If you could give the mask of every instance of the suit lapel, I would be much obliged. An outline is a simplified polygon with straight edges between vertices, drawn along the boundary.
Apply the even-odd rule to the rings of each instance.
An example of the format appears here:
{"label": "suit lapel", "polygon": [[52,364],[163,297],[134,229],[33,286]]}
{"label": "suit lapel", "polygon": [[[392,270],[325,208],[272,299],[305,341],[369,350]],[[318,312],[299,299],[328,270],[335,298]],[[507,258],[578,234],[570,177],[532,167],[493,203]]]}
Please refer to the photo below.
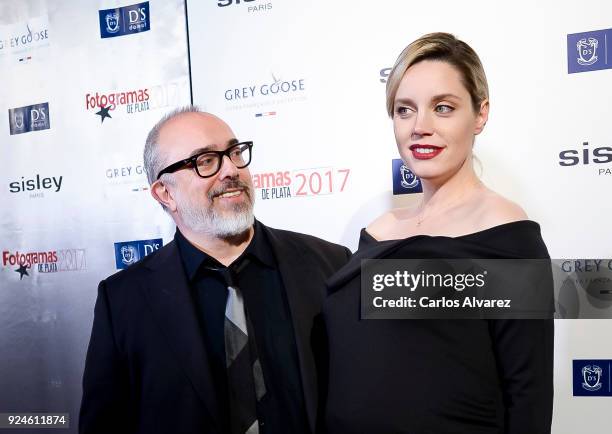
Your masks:
{"label": "suit lapel", "polygon": [[311,430],[315,432],[315,423],[317,411],[317,382],[315,362],[310,343],[313,322],[313,318],[320,312],[321,300],[317,300],[318,289],[307,286],[319,283],[323,286],[323,279],[313,274],[317,269],[299,247],[280,238],[275,230],[262,225],[277,259],[279,269],[286,293],[290,310],[298,355],[306,408]]}
{"label": "suit lapel", "polygon": [[155,319],[159,325],[166,340],[175,355],[178,362],[191,382],[197,393],[204,403],[219,433],[220,429],[218,404],[215,394],[210,367],[193,300],[190,294],[188,284],[176,245],[173,241],[159,251],[157,255],[151,259],[147,265],[151,272],[147,277],[145,292]]}

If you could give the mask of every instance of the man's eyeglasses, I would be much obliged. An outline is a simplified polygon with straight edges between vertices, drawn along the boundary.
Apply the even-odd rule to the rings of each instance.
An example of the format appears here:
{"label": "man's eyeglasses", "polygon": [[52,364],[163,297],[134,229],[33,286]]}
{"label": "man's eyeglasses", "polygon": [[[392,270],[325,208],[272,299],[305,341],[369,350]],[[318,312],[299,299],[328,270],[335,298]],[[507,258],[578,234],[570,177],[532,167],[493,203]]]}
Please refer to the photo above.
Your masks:
{"label": "man's eyeglasses", "polygon": [[239,169],[246,167],[250,164],[253,144],[252,140],[235,144],[223,151],[205,151],[174,163],[161,170],[157,177],[157,181],[164,173],[172,173],[187,166],[193,167],[198,175],[203,178],[211,177],[218,173],[223,163],[224,156],[228,156],[234,165]]}

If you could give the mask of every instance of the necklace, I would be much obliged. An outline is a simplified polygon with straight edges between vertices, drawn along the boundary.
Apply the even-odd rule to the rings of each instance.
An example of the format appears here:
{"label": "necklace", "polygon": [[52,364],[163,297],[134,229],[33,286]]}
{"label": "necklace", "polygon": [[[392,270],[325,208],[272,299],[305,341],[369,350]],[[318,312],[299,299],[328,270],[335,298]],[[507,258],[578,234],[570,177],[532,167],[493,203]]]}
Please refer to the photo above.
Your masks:
{"label": "necklace", "polygon": [[417,216],[417,221],[416,223],[417,227],[420,226],[425,219],[438,215],[442,213],[442,211],[445,211],[451,208],[455,203],[459,201],[459,199],[455,200],[457,201],[454,201],[448,206],[444,208],[440,211],[432,214],[426,215],[425,214],[424,204],[422,204],[421,208],[420,206],[421,210]]}

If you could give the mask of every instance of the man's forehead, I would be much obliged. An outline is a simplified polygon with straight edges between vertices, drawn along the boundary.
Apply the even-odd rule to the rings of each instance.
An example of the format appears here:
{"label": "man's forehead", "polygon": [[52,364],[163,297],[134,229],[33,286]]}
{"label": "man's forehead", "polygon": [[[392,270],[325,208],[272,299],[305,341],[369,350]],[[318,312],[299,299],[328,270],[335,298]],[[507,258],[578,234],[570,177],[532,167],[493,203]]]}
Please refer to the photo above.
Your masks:
{"label": "man's forehead", "polygon": [[160,147],[165,151],[171,153],[178,153],[185,155],[196,149],[202,148],[219,149],[225,149],[234,138],[234,134],[227,124],[220,119],[210,114],[196,113],[185,113],[171,120],[161,128],[159,138]]}

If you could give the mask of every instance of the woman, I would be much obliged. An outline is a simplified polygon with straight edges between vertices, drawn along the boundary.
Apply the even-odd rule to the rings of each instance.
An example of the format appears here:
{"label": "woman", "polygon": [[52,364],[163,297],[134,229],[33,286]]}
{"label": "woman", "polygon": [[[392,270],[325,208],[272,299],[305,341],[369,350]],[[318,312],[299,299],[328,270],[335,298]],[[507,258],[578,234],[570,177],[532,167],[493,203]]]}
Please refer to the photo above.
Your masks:
{"label": "woman", "polygon": [[489,107],[487,80],[478,56],[467,44],[446,33],[434,33],[422,37],[412,43],[401,53],[390,74],[387,84],[387,110],[392,119],[399,153],[407,166],[420,178],[423,186],[422,202],[414,208],[393,210],[383,215],[362,231],[359,249],[350,263],[330,280],[330,294],[323,310],[329,349],[324,425],[327,433],[494,434],[533,434],[550,433],[552,410],[553,320],[360,320],[360,261],[365,258],[549,258],[537,223],[530,221],[519,206],[487,188],[478,178],[473,167],[473,143],[487,122]]}

